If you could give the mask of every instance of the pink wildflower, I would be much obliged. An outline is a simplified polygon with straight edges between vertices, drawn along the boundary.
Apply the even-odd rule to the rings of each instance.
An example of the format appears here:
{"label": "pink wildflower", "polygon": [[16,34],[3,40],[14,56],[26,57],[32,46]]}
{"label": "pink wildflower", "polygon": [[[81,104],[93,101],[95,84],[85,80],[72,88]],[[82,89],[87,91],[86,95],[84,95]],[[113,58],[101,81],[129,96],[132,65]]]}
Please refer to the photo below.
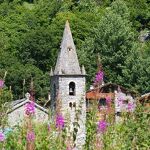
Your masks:
{"label": "pink wildflower", "polygon": [[35,106],[34,102],[30,102],[26,104],[25,107],[25,112],[27,115],[31,115],[35,113]]}
{"label": "pink wildflower", "polygon": [[94,83],[97,83],[103,80],[104,74],[104,72],[103,71],[99,71],[96,75]]}
{"label": "pink wildflower", "polygon": [[4,86],[4,81],[2,80],[0,80],[0,88],[3,88]]}
{"label": "pink wildflower", "polygon": [[62,129],[63,127],[64,129],[64,119],[62,115],[61,114],[57,114],[56,119],[56,128]]}
{"label": "pink wildflower", "polygon": [[128,108],[128,111],[132,112],[134,110],[135,106],[133,103],[128,103],[127,110]]}
{"label": "pink wildflower", "polygon": [[5,139],[5,137],[3,133],[1,131],[0,134],[0,142],[3,142]]}
{"label": "pink wildflower", "polygon": [[123,99],[120,95],[118,98],[118,105],[120,108],[123,104]]}
{"label": "pink wildflower", "polygon": [[111,103],[111,99],[108,95],[106,98],[106,103],[109,104]]}
{"label": "pink wildflower", "polygon": [[28,142],[31,142],[35,140],[35,133],[32,131],[28,131],[26,138]]}
{"label": "pink wildflower", "polygon": [[104,120],[102,120],[98,122],[98,132],[104,133],[106,130],[107,126],[107,122]]}

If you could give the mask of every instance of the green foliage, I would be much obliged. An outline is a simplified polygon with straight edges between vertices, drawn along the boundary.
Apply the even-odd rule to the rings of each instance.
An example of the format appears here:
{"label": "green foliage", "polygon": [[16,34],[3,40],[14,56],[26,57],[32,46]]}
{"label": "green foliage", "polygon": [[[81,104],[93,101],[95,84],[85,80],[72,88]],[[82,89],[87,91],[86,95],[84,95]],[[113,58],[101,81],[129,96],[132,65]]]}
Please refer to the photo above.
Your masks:
{"label": "green foliage", "polygon": [[9,90],[5,87],[3,88],[4,89],[0,88],[0,126],[3,127],[7,124],[7,112],[9,109],[8,101],[9,103],[12,99],[13,98],[12,95],[11,91]]}
{"label": "green foliage", "polygon": [[[0,113],[1,111],[0,125],[5,124],[7,107],[3,104],[12,100],[12,93],[15,99],[24,97],[24,94],[30,90],[30,86],[31,78],[33,78],[36,98],[41,99],[45,99],[49,90],[49,73],[50,67],[54,67],[59,49],[64,27],[65,21],[69,20],[74,40],[76,45],[80,63],[85,66],[87,73],[87,83],[88,87],[93,81],[93,78],[97,68],[96,61],[97,54],[99,53],[101,57],[103,66],[105,73],[105,82],[115,82],[136,91],[143,93],[150,92],[150,42],[140,43],[138,37],[141,30],[150,30],[150,4],[148,0],[114,0],[105,0],[101,1],[97,0],[65,0],[61,1],[51,0],[0,0],[0,7],[0,78],[3,78],[5,72],[8,71],[5,81],[5,88],[1,89],[0,94]],[[138,109],[124,124],[110,125],[104,137],[104,149],[111,149],[149,149],[149,141],[150,137],[149,133],[149,115]],[[54,127],[51,133],[47,132],[46,125],[33,126],[36,133],[36,145],[37,149],[67,149],[63,139],[65,132],[62,133],[61,138],[56,138]],[[96,131],[96,112],[94,111],[87,114],[87,136],[85,149],[95,149]],[[14,133],[9,136],[6,145],[6,149],[24,149],[26,142],[26,130],[23,128],[19,128]],[[74,132],[76,137],[77,129],[75,125]],[[7,88],[12,86],[12,92]],[[25,85],[22,84],[25,78]]]}
{"label": "green foliage", "polygon": [[[96,71],[97,66],[96,58],[98,53],[100,54],[105,73],[105,81],[111,82],[110,81],[130,87],[143,93],[150,90],[149,81],[147,84],[148,76],[145,71],[141,71],[139,79],[133,79],[137,74],[135,67],[136,63],[129,61],[133,59],[134,55],[132,55],[135,43],[139,43],[140,48],[143,44],[138,42],[139,31],[144,29],[149,31],[150,3],[146,0],[138,0],[138,2],[134,0],[115,0],[117,1],[105,0],[101,1],[95,0],[66,0],[62,1],[50,0],[38,0],[34,1],[24,0],[6,0],[0,2],[0,20],[1,18],[0,27],[0,74],[3,70],[8,71],[8,76],[5,83],[9,86],[11,85],[15,97],[21,97],[22,93],[22,82],[24,77],[28,83],[25,88],[27,92],[29,86],[30,75],[24,72],[26,71],[29,63],[33,70],[38,70],[34,76],[35,80],[37,80],[42,77],[42,82],[48,86],[49,82],[47,75],[51,67],[54,67],[59,49],[60,44],[63,33],[64,25],[66,20],[69,20],[81,66],[84,63],[87,73],[87,83],[88,87],[93,81],[93,77]],[[139,61],[140,68],[144,68],[143,64],[149,65],[149,58],[144,56],[149,54],[149,45],[147,42],[142,51],[142,56],[139,56],[141,61]],[[48,91],[47,86],[44,90],[41,82],[38,86],[35,82],[36,87],[37,97],[43,97]],[[130,71],[130,67],[134,69]],[[129,75],[133,73],[131,77]]]}
{"label": "green foliage", "polygon": [[124,65],[125,67],[125,61],[129,55],[129,54],[132,49],[134,42],[134,34],[131,27],[131,24],[128,19],[127,20],[129,14],[128,13],[125,3],[118,1],[117,1],[112,4],[112,5],[106,12],[105,14],[100,21],[98,27],[96,31],[95,48],[95,52],[100,52],[102,61],[108,80],[106,81],[110,81],[118,83],[120,82],[120,76],[122,76],[122,69]]}
{"label": "green foliage", "polygon": [[132,21],[134,26],[137,30],[141,30],[146,28],[150,29],[150,25],[149,21],[150,17],[150,5],[149,0],[136,0],[138,1],[132,0],[125,0],[126,2],[126,3],[130,9],[131,17],[131,21]]}
{"label": "green foliage", "polygon": [[[100,115],[95,105],[94,104],[91,108],[92,111],[87,112],[86,133],[86,142],[84,148],[86,150],[92,150],[96,149],[98,145],[97,140],[101,137],[102,141],[102,145],[103,149],[109,150],[110,149],[114,150],[127,149],[142,149],[146,150],[150,148],[150,140],[149,142],[150,134],[150,127],[149,129],[150,120],[149,115],[150,109],[149,107],[145,107],[140,104],[137,103],[137,106],[135,112],[131,113],[127,112],[122,113],[122,117],[119,123],[114,123],[113,118],[113,113],[108,115],[112,116],[111,120],[107,121],[107,130],[103,133],[101,133],[101,134],[97,132],[97,121],[99,121],[97,117]],[[50,126],[50,130],[48,130],[48,128],[47,123],[37,123],[32,120],[32,130],[34,130],[35,136],[35,141],[34,143],[37,150],[43,149],[47,150],[52,149],[61,150],[59,149],[65,150],[68,145],[68,141],[71,140],[71,137],[68,138],[68,135],[65,129],[61,130],[61,131],[56,129],[55,124],[52,120]],[[27,144],[26,136],[28,128],[28,124],[29,118],[25,118],[27,119],[23,124],[23,126],[19,126],[14,129],[11,133],[7,134],[7,139],[6,137],[5,142],[0,142],[0,146],[2,150],[2,148],[9,149],[14,149],[21,150],[26,148]]]}
{"label": "green foliage", "polygon": [[[51,129],[51,130],[49,133],[46,122],[45,124],[37,124],[39,125],[33,124],[33,126],[35,134],[35,146],[37,150],[39,150],[43,149],[47,150],[51,149],[60,150],[60,149],[65,150],[66,148],[65,140],[63,136],[65,133],[65,131],[61,131],[60,133],[56,131],[56,129],[52,124]],[[23,128],[19,127],[14,130],[16,131],[14,131],[8,135],[7,141],[5,145],[5,148],[8,149],[15,149],[19,150],[26,149],[26,140],[27,128],[24,126]]]}
{"label": "green foliage", "polygon": [[86,133],[87,131],[86,136],[86,140],[85,149],[89,150],[90,149],[92,150],[94,148],[94,144],[95,140],[97,127],[96,123],[97,121],[97,117],[96,112],[97,114],[97,109],[94,105],[92,110],[94,111],[89,111],[87,114],[86,129],[87,129]]}
{"label": "green foliage", "polygon": [[87,74],[87,78],[86,76],[88,83],[87,81],[87,85],[88,89],[91,83],[92,84],[94,80],[96,70],[97,66],[96,62],[97,63],[96,57],[97,59],[97,54],[94,53],[94,39],[92,38],[87,38],[89,39],[85,39],[85,41],[82,45],[80,52],[79,50],[79,54],[80,58],[79,56],[80,63],[84,65],[85,67],[86,72]]}
{"label": "green foliage", "polygon": [[150,142],[148,139],[150,138],[149,129],[150,131],[149,124],[150,122],[149,117],[149,113],[145,111],[145,109],[143,106],[139,105],[138,105],[137,109],[134,114],[126,114],[124,117],[124,121],[121,123],[113,125],[110,125],[107,132],[106,133],[103,138],[105,142],[104,143],[104,147],[106,150],[113,149],[111,150],[128,149],[149,149],[150,143]]}
{"label": "green foliage", "polygon": [[149,52],[147,50],[144,54],[143,52],[143,48],[144,46],[146,50],[146,46],[143,45],[141,48],[139,45],[137,45],[134,50],[130,53],[130,55],[125,62],[127,67],[123,69],[123,83],[128,87],[134,90],[139,91],[144,94],[144,93],[149,92],[150,88],[150,82],[149,78],[150,74],[150,55],[147,55],[145,54]]}
{"label": "green foliage", "polygon": [[49,69],[53,61],[51,60],[54,60],[53,51],[51,44],[52,38],[48,32],[49,31],[44,28],[40,28],[35,31],[36,30],[31,30],[30,32],[23,36],[21,44],[19,47],[18,52],[19,50],[19,55],[18,53],[21,62],[24,64],[28,63],[36,66],[40,69],[44,71]]}
{"label": "green foliage", "polygon": [[[10,87],[11,85],[14,96],[15,99],[24,97],[23,95],[23,91],[24,93],[29,92],[30,88],[31,78],[33,78],[34,82],[35,92],[36,98],[45,97],[47,97],[47,95],[49,88],[49,82],[48,84],[49,79],[49,75],[46,73],[44,74],[40,69],[33,65],[28,64],[22,65],[24,64],[19,63],[17,58],[8,52],[6,52],[2,51],[1,54],[0,64],[0,68],[2,68],[4,69],[0,69],[0,77],[3,78],[4,76],[4,74],[7,70],[7,75],[5,81],[6,86],[9,87]],[[23,88],[23,84],[24,78],[26,83],[25,84]],[[7,62],[6,60],[7,57]],[[23,90],[24,87],[24,92]]]}

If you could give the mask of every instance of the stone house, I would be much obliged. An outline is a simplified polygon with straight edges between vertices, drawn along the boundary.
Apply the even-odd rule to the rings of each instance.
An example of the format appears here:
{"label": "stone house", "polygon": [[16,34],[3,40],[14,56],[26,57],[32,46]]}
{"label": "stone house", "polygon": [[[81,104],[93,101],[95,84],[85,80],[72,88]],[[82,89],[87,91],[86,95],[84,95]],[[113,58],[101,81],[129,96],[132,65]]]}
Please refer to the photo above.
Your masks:
{"label": "stone house", "polygon": [[[107,83],[103,85],[102,85],[97,88],[92,89],[87,91],[86,94],[86,101],[87,111],[89,111],[90,110],[92,105],[95,104],[97,105],[97,107],[100,111],[100,113],[104,118],[108,116],[103,116],[105,111],[108,107],[107,100],[109,97],[110,101],[109,107],[109,112],[110,114],[114,114],[114,120],[117,121],[121,115],[122,112],[128,112],[128,106],[129,104],[134,106],[135,108],[135,101],[136,93],[127,89],[122,86],[112,83]],[[120,99],[122,104],[120,106],[119,103]],[[134,111],[134,107],[133,110],[131,111]],[[102,109],[99,109],[100,108]]]}
{"label": "stone house", "polygon": [[[10,105],[10,111],[8,113],[8,125],[11,127],[18,126],[16,125],[21,125],[24,121],[26,117],[25,110],[25,106],[27,103],[31,103],[32,101],[29,100],[30,95],[28,92],[26,95],[26,98],[18,100],[12,101]],[[36,103],[35,104],[35,108],[34,121],[41,123],[46,122],[48,122],[48,110],[44,108]]]}

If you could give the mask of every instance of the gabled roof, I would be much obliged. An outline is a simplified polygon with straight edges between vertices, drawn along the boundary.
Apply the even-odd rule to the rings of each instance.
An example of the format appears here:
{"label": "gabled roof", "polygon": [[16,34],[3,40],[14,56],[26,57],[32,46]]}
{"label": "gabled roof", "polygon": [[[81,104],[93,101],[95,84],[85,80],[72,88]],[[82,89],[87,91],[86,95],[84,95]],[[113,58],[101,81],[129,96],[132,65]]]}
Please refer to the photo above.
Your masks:
{"label": "gabled roof", "polygon": [[[89,99],[95,98],[96,96],[100,97],[103,96],[107,96],[109,93],[109,96],[113,97],[114,96],[113,94],[115,90],[118,90],[118,86],[122,92],[127,94],[129,93],[133,96],[134,96],[137,94],[133,91],[131,91],[125,88],[124,87],[114,83],[107,83],[103,85],[102,85],[99,87],[93,88],[95,89],[88,90],[86,93],[86,98]],[[108,91],[111,89],[113,91]]]}
{"label": "gabled roof", "polygon": [[102,91],[106,88],[114,88],[115,91],[115,89],[118,90],[118,86],[122,92],[127,93],[134,94],[138,94],[136,92],[128,89],[122,86],[115,83],[107,83],[105,84],[100,87],[100,91]]}
{"label": "gabled roof", "polygon": [[140,102],[149,101],[150,103],[150,92],[142,95],[141,96],[139,99]]}
{"label": "gabled roof", "polygon": [[141,95],[141,97],[145,97],[150,96],[150,92],[148,93],[144,93],[146,94]]}
{"label": "gabled roof", "polygon": [[[10,107],[11,107],[9,112],[8,113],[8,114],[23,106],[27,103],[29,103],[33,102],[27,99],[21,99],[19,100],[18,100],[11,102]],[[48,110],[41,106],[36,103],[35,102],[35,107],[48,114]]]}
{"label": "gabled roof", "polygon": [[69,23],[70,22],[66,21],[65,27],[62,40],[60,48],[60,51],[58,55],[57,61],[54,72],[54,75],[82,75],[81,69],[79,65],[78,56],[77,58],[76,48],[73,40],[72,35],[70,28]]}
{"label": "gabled roof", "polygon": [[21,103],[27,99],[24,98],[22,99],[16,100],[11,102],[10,106],[13,107],[18,104]]}

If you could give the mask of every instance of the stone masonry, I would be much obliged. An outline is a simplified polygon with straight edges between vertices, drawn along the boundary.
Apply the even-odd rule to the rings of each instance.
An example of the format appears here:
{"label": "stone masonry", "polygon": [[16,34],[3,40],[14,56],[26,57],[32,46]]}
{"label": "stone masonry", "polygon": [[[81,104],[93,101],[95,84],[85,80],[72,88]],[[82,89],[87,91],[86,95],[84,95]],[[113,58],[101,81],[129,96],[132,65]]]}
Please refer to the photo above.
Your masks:
{"label": "stone masonry", "polygon": [[[82,68],[80,68],[78,59],[75,46],[73,40],[69,24],[67,20],[64,31],[61,45],[59,54],[58,55],[57,61],[54,72],[51,69],[51,102],[52,100],[51,107],[52,111],[54,112],[56,107],[57,101],[56,103],[57,97],[57,93],[59,93],[59,98],[61,102],[61,112],[65,118],[68,118],[69,115],[69,119],[66,119],[67,124],[68,122],[70,127],[68,132],[73,132],[74,128],[78,128],[77,136],[75,141],[76,145],[75,149],[80,150],[81,150],[83,145],[85,144],[86,132],[85,128],[86,116],[86,111],[85,90],[85,70],[83,65]],[[79,127],[75,127],[73,123],[76,122],[79,124]]]}

